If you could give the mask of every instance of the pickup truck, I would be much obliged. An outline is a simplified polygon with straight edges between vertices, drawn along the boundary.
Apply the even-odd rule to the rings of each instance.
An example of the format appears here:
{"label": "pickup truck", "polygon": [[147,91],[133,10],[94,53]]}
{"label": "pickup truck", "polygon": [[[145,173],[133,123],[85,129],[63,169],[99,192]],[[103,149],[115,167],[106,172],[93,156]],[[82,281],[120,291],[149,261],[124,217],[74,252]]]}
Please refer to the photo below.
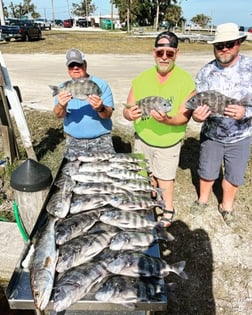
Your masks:
{"label": "pickup truck", "polygon": [[41,29],[42,30],[51,30],[51,26],[52,27],[50,20],[49,22],[46,18],[39,18],[35,20],[34,23],[36,23]]}
{"label": "pickup truck", "polygon": [[0,30],[2,35],[2,39],[6,41],[10,41],[12,38],[18,40],[26,41],[37,40],[41,40],[42,38],[42,33],[40,27],[33,22],[33,20],[26,20],[10,19],[6,21],[6,25],[2,25],[0,26]]}

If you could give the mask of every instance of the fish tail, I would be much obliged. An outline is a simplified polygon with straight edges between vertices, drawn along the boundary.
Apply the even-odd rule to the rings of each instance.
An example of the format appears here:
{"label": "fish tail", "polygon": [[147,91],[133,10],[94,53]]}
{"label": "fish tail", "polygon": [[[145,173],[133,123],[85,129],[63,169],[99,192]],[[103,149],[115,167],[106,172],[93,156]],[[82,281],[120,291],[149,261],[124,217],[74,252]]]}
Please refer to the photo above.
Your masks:
{"label": "fish tail", "polygon": [[175,263],[170,266],[171,270],[169,270],[175,273],[180,277],[183,279],[187,280],[188,278],[187,274],[184,271],[185,266],[186,262],[185,261],[182,261]]}
{"label": "fish tail", "polygon": [[166,229],[157,229],[157,235],[158,239],[164,240],[167,241],[173,241],[175,239],[173,235],[166,231]]}
{"label": "fish tail", "polygon": [[53,97],[57,95],[59,92],[59,88],[57,86],[49,85],[49,89],[50,87],[53,91],[52,95]]}

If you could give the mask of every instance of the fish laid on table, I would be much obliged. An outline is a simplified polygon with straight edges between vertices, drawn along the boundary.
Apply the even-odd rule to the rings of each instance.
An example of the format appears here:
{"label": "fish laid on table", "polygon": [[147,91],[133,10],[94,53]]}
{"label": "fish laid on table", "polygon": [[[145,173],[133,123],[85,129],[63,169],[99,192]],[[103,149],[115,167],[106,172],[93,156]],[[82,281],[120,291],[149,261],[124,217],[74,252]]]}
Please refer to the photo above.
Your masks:
{"label": "fish laid on table", "polygon": [[153,230],[139,231],[122,231],[113,236],[110,242],[109,248],[112,250],[117,250],[115,251],[124,250],[136,250],[140,249],[144,250],[150,246],[155,242],[159,240],[167,241],[171,241],[174,240],[174,237],[164,229],[157,229],[159,230],[154,229]]}
{"label": "fish laid on table", "polygon": [[100,96],[101,96],[102,92],[100,88],[94,81],[84,78],[79,78],[81,79],[69,80],[64,82],[61,86],[62,87],[50,85],[49,86],[53,91],[53,92],[52,96],[56,96],[61,91],[65,91],[71,93],[73,98],[75,98],[83,100],[87,99],[88,96],[94,94]]}
{"label": "fish laid on table", "polygon": [[89,212],[84,212],[82,213],[69,216],[63,220],[57,222],[55,229],[56,237],[56,244],[61,245],[74,238],[84,234],[86,232],[96,223],[99,219],[98,215],[96,211],[91,211]]}
{"label": "fish laid on table", "polygon": [[66,310],[69,306],[82,299],[90,290],[93,286],[103,280],[103,279],[108,273],[102,261],[94,261],[72,268],[64,273],[59,275],[59,279],[56,279],[55,283],[52,297],[54,305],[54,309],[57,313]]}
{"label": "fish laid on table", "polygon": [[102,302],[108,302],[123,305],[131,309],[135,309],[136,305],[135,304],[139,302],[147,302],[159,301],[162,299],[162,295],[169,293],[167,289],[168,285],[165,284],[163,279],[154,278],[148,279],[139,279],[118,275],[112,275],[102,281],[95,293],[95,299]]}
{"label": "fish laid on table", "polygon": [[74,195],[73,201],[72,202],[70,206],[70,213],[73,214],[79,213],[85,211],[93,210],[95,209],[99,210],[107,205],[109,205],[112,199],[112,196],[107,194],[97,194],[93,195],[89,194],[85,195],[84,194],[82,195]]}
{"label": "fish laid on table", "polygon": [[34,301],[36,308],[42,311],[46,308],[50,298],[53,286],[55,275],[55,269],[57,261],[58,253],[56,249],[55,236],[55,224],[57,220],[56,218],[49,216],[45,224],[40,230],[36,236],[34,247],[34,253],[29,266],[30,272],[31,285]]}
{"label": "fish laid on table", "polygon": [[72,174],[71,177],[74,181],[87,183],[88,182],[94,182],[101,183],[99,182],[108,183],[112,183],[114,179],[109,176],[105,174],[107,173],[99,172],[95,173],[90,171],[91,172],[79,172],[75,174]]}
{"label": "fish laid on table", "polygon": [[112,232],[100,232],[102,233],[83,235],[85,236],[80,236],[71,240],[64,244],[59,246],[59,252],[58,259],[56,267],[57,272],[63,272],[73,267],[80,265],[89,261],[101,252],[104,248],[108,247],[111,237],[115,234]]}
{"label": "fish laid on table", "polygon": [[124,194],[126,193],[126,189],[125,191],[124,187],[115,186],[114,184],[110,183],[86,183],[78,182],[73,188],[73,193],[78,194],[76,195],[89,194],[97,194],[95,193],[104,194]]}
{"label": "fish laid on table", "polygon": [[61,218],[65,218],[67,215],[69,211],[71,203],[72,196],[72,192],[68,192],[60,189],[61,190],[59,190],[52,194],[46,206],[46,208],[47,212],[56,217]]}
{"label": "fish laid on table", "polygon": [[184,270],[185,265],[185,261],[181,261],[170,265],[164,260],[162,258],[150,256],[144,253],[135,251],[122,251],[115,255],[111,260],[106,263],[106,267],[111,273],[134,277],[164,277],[168,276],[171,272],[176,274],[180,277],[184,279],[188,278]]}
{"label": "fish laid on table", "polygon": [[135,212],[131,211],[126,211],[114,209],[111,210],[103,211],[100,216],[100,221],[107,224],[111,225],[116,226],[122,229],[126,228],[129,229],[135,229],[150,228],[159,227],[159,223],[147,218],[147,217]]}
{"label": "fish laid on table", "polygon": [[70,176],[73,174],[78,173],[80,165],[81,165],[81,161],[77,160],[73,160],[75,161],[69,161],[63,165],[61,169],[61,173],[65,175]]}
{"label": "fish laid on table", "polygon": [[206,90],[208,91],[203,91],[196,94],[192,97],[186,102],[185,106],[187,109],[194,110],[198,107],[204,105],[208,105],[213,115],[218,115],[222,116],[225,108],[228,104],[229,105],[235,104],[245,106],[251,106],[252,104],[252,98],[250,97],[245,97],[240,100],[235,99],[227,96],[217,91],[213,90]]}
{"label": "fish laid on table", "polygon": [[113,153],[85,153],[87,154],[79,155],[77,159],[83,162],[96,162],[105,161],[116,162],[125,163],[123,162],[132,163],[137,163],[146,162],[146,161],[142,156],[137,154],[119,153],[111,154]]}
{"label": "fish laid on table", "polygon": [[151,196],[147,196],[147,194],[145,198],[143,195],[140,196],[129,194],[125,195],[117,195],[112,197],[109,203],[112,206],[121,210],[129,211],[134,210],[145,210],[156,206],[160,207],[164,207],[164,203],[163,200],[154,200],[149,197]]}
{"label": "fish laid on table", "polygon": [[[170,111],[171,111],[172,107],[171,103],[162,97],[156,96],[151,96],[139,100],[136,102],[136,106],[138,106],[142,111],[142,118],[145,118],[150,116],[151,109],[152,110],[161,111],[166,113]],[[125,104],[126,108],[129,108],[133,106],[131,105],[126,105]]]}
{"label": "fish laid on table", "polygon": [[77,183],[68,176],[62,173],[55,179],[54,184],[54,185],[60,189],[61,191],[65,191],[67,193],[71,193],[73,189],[76,184]]}
{"label": "fish laid on table", "polygon": [[118,169],[114,169],[112,170],[108,170],[106,174],[110,177],[117,179],[124,180],[137,180],[149,182],[149,178],[144,176],[145,175],[141,175],[141,173],[138,173],[134,171],[131,171],[123,169],[122,170]]}
{"label": "fish laid on table", "polygon": [[80,166],[78,171],[81,172],[91,172],[89,171],[98,172],[107,172],[116,169],[120,170],[135,171],[145,170],[147,168],[137,164],[123,162],[123,163],[116,162],[102,161],[99,163],[97,163],[95,164],[91,162],[82,163]]}

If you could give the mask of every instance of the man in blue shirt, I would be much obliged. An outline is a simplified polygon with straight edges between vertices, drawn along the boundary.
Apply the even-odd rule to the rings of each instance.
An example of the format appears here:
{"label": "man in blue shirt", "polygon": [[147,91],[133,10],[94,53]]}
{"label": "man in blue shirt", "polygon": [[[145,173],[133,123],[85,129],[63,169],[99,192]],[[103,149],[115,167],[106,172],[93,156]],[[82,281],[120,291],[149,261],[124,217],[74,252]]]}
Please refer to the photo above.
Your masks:
{"label": "man in blue shirt", "polygon": [[74,96],[69,92],[61,89],[55,98],[55,103],[54,112],[57,117],[64,119],[64,129],[66,136],[66,151],[65,155],[89,152],[99,152],[114,153],[114,150],[111,136],[112,122],[111,118],[114,107],[114,102],[111,89],[105,81],[88,73],[87,70],[87,63],[83,53],[79,50],[74,48],[67,51],[66,56],[66,63],[69,75],[74,81],[83,78],[95,82],[101,90],[101,95],[88,95],[87,99],[83,100],[72,97]]}

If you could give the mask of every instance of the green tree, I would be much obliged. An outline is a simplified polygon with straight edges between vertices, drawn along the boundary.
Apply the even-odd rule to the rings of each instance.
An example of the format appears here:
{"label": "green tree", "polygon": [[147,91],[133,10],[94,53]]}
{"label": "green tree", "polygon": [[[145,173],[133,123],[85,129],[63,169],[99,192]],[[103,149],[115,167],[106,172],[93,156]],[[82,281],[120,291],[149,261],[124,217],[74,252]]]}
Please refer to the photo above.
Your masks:
{"label": "green tree", "polygon": [[195,24],[197,24],[202,27],[206,27],[211,21],[212,20],[211,17],[207,16],[203,14],[199,14],[197,15],[191,19],[191,23],[192,22]]}
{"label": "green tree", "polygon": [[72,12],[74,15],[79,16],[88,16],[96,11],[96,7],[92,2],[92,0],[83,0],[80,4],[72,3],[72,8],[73,6]]}
{"label": "green tree", "polygon": [[169,28],[171,28],[177,26],[181,26],[182,21],[184,21],[183,17],[182,16],[182,9],[180,6],[176,5],[170,5],[166,10],[164,14],[164,20],[168,22],[169,24]]}
{"label": "green tree", "polygon": [[36,11],[36,6],[30,2],[32,2],[32,0],[24,0],[22,5],[22,3],[21,3],[14,5],[12,1],[9,6],[10,14],[7,14],[10,16],[16,18],[21,18],[25,16],[31,15],[31,17],[35,19],[41,15],[37,12]]}

